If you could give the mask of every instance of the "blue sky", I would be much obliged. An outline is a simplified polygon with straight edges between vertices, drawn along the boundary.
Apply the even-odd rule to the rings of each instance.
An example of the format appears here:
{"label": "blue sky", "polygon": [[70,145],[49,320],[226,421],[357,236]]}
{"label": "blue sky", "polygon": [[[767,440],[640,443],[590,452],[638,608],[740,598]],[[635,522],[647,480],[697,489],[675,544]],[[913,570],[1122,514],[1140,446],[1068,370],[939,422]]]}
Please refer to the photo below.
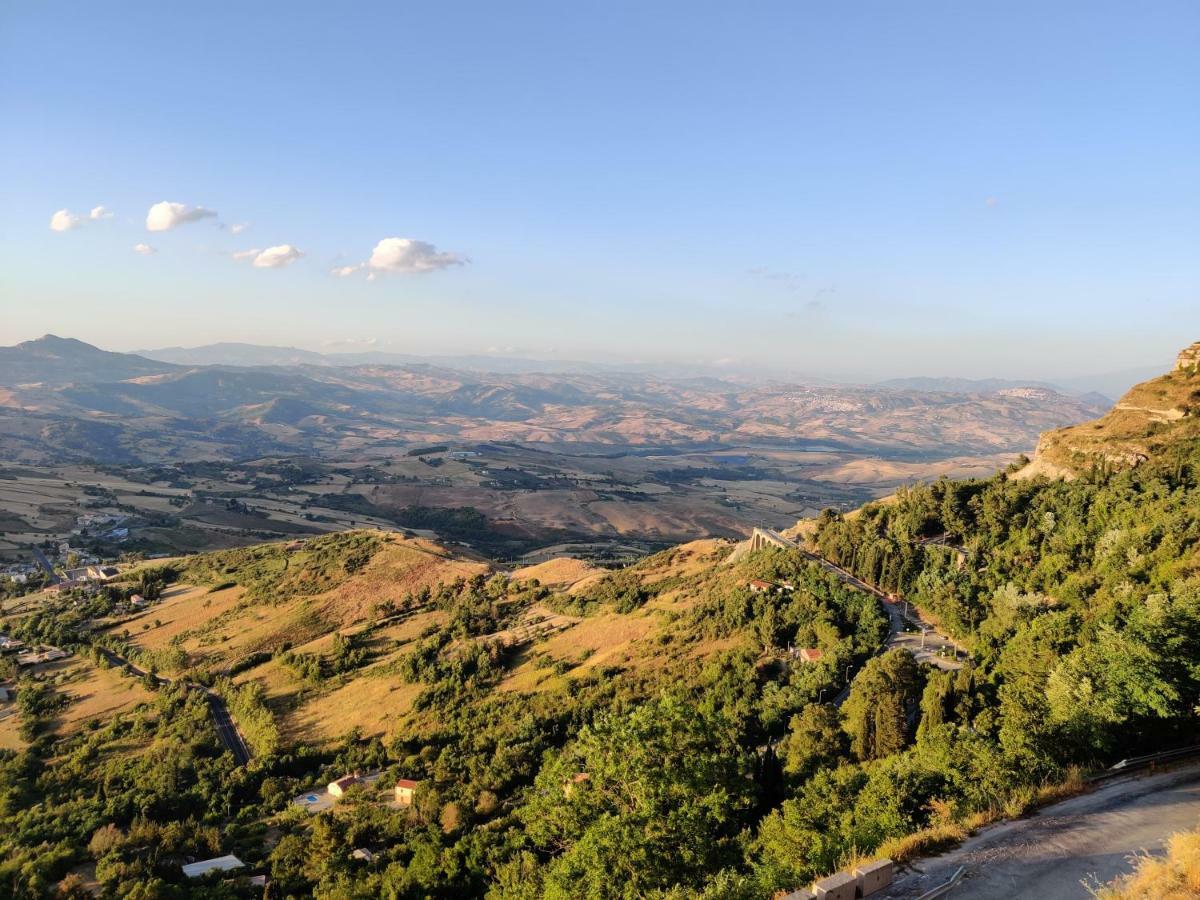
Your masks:
{"label": "blue sky", "polygon": [[[372,346],[406,352],[503,352],[531,356],[752,365],[845,377],[927,374],[1058,376],[1161,363],[1200,334],[1200,7],[1193,2],[1110,3],[916,2],[610,3],[58,3],[10,2],[0,14],[0,114],[7,126],[0,150],[0,343],[56,332],[117,349],[236,340],[332,349]],[[161,201],[183,204],[165,224],[208,210],[167,230],[147,231],[147,212]],[[56,211],[68,210],[67,231],[49,227]]]}

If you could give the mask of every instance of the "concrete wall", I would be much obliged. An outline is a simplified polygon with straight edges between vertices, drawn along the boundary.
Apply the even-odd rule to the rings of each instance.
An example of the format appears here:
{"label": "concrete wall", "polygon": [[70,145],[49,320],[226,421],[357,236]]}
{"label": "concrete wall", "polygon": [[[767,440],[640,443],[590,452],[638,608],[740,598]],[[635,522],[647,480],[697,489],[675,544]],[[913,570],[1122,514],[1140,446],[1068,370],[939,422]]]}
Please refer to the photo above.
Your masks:
{"label": "concrete wall", "polygon": [[827,877],[813,884],[813,894],[817,900],[855,900],[857,893],[857,878],[849,873],[842,872]]}
{"label": "concrete wall", "polygon": [[855,868],[855,874],[859,884],[860,896],[867,897],[881,890],[891,884],[893,879],[893,863],[889,858]]}

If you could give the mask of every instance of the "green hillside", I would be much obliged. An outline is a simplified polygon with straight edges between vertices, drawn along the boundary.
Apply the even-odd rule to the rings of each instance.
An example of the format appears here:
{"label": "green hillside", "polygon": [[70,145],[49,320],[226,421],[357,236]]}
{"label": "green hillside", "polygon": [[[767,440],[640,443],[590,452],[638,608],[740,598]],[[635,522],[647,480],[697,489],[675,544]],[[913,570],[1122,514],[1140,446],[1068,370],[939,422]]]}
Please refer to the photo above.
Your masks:
{"label": "green hillside", "polygon": [[[8,634],[71,648],[83,665],[100,666],[101,648],[176,679],[169,687],[140,679],[153,698],[134,695],[105,717],[80,718],[70,676],[48,668],[17,678],[20,740],[0,758],[0,884],[23,898],[73,890],[93,876],[106,897],[261,896],[244,878],[188,883],[179,870],[185,858],[235,853],[281,897],[764,898],[874,852],[905,857],[1078,785],[1078,771],[1197,738],[1196,699],[1200,694],[1200,440],[1178,429],[1136,466],[1091,466],[1070,480],[995,478],[916,486],[848,517],[829,512],[803,531],[822,555],[920,606],[972,650],[961,671],[931,670],[903,650],[884,650],[889,622],[875,596],[848,588],[796,551],[774,548],[736,556],[719,540],[683,545],[622,570],[595,572],[582,567],[554,588],[395,534],[355,532],[199,556],[142,569],[96,597],[38,600],[8,616]],[[222,749],[202,696],[180,682],[208,684],[227,701],[255,754],[244,768]],[[354,769],[383,773],[373,787],[355,787],[330,810],[313,815],[292,801]],[[379,798],[398,778],[419,781],[411,807],[395,808]],[[123,614],[120,600],[135,589],[162,596],[147,612]],[[808,664],[790,652],[799,646],[824,651]]]}

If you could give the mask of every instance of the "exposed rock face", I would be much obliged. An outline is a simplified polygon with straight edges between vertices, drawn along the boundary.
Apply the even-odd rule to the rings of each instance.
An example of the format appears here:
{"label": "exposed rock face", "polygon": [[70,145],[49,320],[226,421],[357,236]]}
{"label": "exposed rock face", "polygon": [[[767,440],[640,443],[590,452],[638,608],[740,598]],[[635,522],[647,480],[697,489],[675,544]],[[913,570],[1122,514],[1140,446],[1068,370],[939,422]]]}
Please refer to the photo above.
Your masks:
{"label": "exposed rock face", "polygon": [[1173,443],[1200,438],[1200,341],[1181,351],[1172,372],[1135,386],[1103,418],[1043,434],[1033,462],[1019,473],[1018,477],[1048,476],[1069,478],[1098,464],[1118,468],[1136,466]]}
{"label": "exposed rock face", "polygon": [[1195,374],[1200,371],[1200,342],[1196,342],[1189,347],[1180,352],[1177,358],[1175,369],[1186,373]]}

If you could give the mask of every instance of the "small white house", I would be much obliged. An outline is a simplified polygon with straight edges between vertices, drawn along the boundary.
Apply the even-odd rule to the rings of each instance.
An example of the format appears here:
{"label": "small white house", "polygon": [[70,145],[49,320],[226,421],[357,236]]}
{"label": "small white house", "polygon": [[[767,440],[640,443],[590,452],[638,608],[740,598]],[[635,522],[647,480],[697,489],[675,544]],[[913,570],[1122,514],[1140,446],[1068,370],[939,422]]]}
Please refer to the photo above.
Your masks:
{"label": "small white house", "polygon": [[361,778],[356,772],[342,777],[328,784],[327,789],[329,795],[338,798],[342,797],[347,789],[361,782]]}
{"label": "small white house", "polygon": [[182,869],[185,876],[192,878],[202,877],[214,871],[232,871],[245,866],[234,854],[224,856],[183,865]]}

